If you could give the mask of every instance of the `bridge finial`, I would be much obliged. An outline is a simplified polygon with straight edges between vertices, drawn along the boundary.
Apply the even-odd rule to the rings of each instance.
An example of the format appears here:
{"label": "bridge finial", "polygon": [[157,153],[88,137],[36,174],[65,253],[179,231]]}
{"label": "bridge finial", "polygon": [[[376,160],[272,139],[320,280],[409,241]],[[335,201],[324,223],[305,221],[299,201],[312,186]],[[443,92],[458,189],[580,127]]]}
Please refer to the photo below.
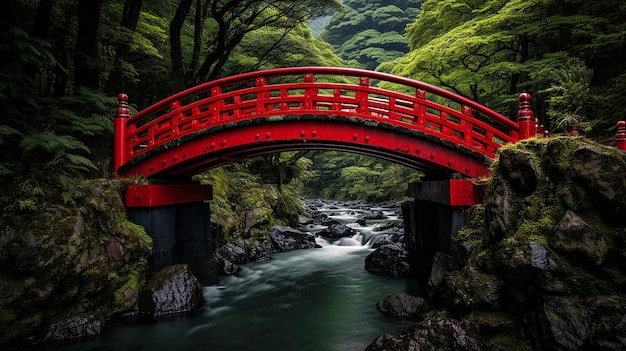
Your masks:
{"label": "bridge finial", "polygon": [[124,93],[120,93],[118,96],[118,105],[114,121],[114,173],[117,174],[117,170],[126,162],[126,122],[131,116],[128,106],[128,96]]}
{"label": "bridge finial", "polygon": [[617,131],[615,139],[615,147],[621,150],[622,150],[626,151],[626,121],[622,120],[617,122]]}
{"label": "bridge finial", "polygon": [[120,93],[119,95],[118,93],[118,105],[115,118],[129,118],[130,116],[130,111],[128,107],[128,100],[129,100],[128,96],[124,93]]}
{"label": "bridge finial", "polygon": [[536,124],[533,110],[531,104],[532,98],[529,93],[522,93],[519,97],[519,105],[516,122],[518,123],[519,129],[519,139],[521,140],[530,138],[536,135]]}

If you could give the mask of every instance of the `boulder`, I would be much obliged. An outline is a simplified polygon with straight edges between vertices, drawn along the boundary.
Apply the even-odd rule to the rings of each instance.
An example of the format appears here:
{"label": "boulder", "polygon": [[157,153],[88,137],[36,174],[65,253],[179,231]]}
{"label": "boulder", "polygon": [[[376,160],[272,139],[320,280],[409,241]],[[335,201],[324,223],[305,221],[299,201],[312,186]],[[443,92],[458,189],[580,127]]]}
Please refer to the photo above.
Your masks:
{"label": "boulder", "polygon": [[57,321],[50,326],[44,340],[47,341],[62,341],[80,338],[90,337],[98,335],[102,332],[105,322],[102,318],[96,317],[92,315],[86,316],[76,316],[66,319],[68,320]]}
{"label": "boulder", "polygon": [[603,235],[592,227],[583,219],[571,210],[567,210],[566,212],[555,228],[549,239],[550,246],[558,250],[576,255],[585,259],[589,262],[597,266],[603,264],[608,252],[608,243]]}
{"label": "boulder", "polygon": [[411,326],[399,335],[386,334],[378,337],[366,349],[366,351],[409,351],[426,350],[449,351],[475,351],[486,350],[484,343],[476,327],[470,322],[466,320],[461,321],[451,318],[439,316],[431,317],[420,323]]}
{"label": "boulder", "polygon": [[395,293],[378,302],[376,305],[379,310],[385,315],[395,317],[417,318],[430,310],[430,307],[424,298],[414,296],[403,293]]}
{"label": "boulder", "polygon": [[265,261],[270,259],[269,253],[274,249],[271,243],[266,239],[261,237],[250,242],[243,240],[237,240],[232,243],[228,243],[217,248],[215,252],[215,259],[217,263],[219,275],[232,275],[237,273],[242,269],[237,265],[239,264],[256,261]]}
{"label": "boulder", "polygon": [[525,140],[501,149],[492,177],[485,181],[485,204],[476,206],[474,218],[456,236],[452,254],[458,267],[438,275],[440,283],[431,303],[438,308],[446,308],[455,316],[471,319],[477,325],[486,343],[492,350],[515,349],[564,350],[626,350],[626,276],[624,242],[626,235],[626,160],[623,153],[581,138],[558,137]]}
{"label": "boulder", "polygon": [[434,256],[430,274],[427,283],[427,293],[428,297],[432,300],[437,294],[440,285],[444,280],[447,274],[455,268],[456,263],[453,257],[447,254],[440,252],[436,252]]}
{"label": "boulder", "polygon": [[544,302],[532,315],[531,319],[527,320],[529,328],[541,345],[547,345],[549,349],[560,350],[586,350],[591,348],[592,322],[592,313],[586,304],[572,297],[560,296],[554,296],[550,297],[546,297]]}
{"label": "boulder", "polygon": [[317,235],[328,238],[335,239],[346,237],[351,237],[358,233],[357,231],[345,225],[338,223],[330,224],[327,228],[320,231]]}
{"label": "boulder", "polygon": [[279,226],[274,226],[269,229],[269,234],[274,248],[279,251],[284,251],[298,249],[307,249],[316,247],[315,237],[312,234],[303,232],[289,227]]}
{"label": "boulder", "polygon": [[387,274],[395,276],[412,276],[414,273],[414,269],[409,252],[405,249],[404,244],[400,243],[382,245],[365,258],[365,268],[368,272]]}
{"label": "boulder", "polygon": [[141,291],[138,303],[139,311],[142,315],[157,316],[191,311],[203,306],[204,300],[201,284],[186,264],[180,264],[165,267],[152,278]]}
{"label": "boulder", "polygon": [[39,212],[5,218],[0,229],[0,322],[0,343],[25,341],[60,340],[66,337],[88,336],[102,329],[101,321],[109,319],[114,314],[130,310],[135,306],[139,292],[145,281],[151,252],[152,241],[143,228],[127,220],[122,194],[125,184],[122,180],[92,180],[81,183],[77,190],[81,195],[76,201],[76,206],[43,205]]}

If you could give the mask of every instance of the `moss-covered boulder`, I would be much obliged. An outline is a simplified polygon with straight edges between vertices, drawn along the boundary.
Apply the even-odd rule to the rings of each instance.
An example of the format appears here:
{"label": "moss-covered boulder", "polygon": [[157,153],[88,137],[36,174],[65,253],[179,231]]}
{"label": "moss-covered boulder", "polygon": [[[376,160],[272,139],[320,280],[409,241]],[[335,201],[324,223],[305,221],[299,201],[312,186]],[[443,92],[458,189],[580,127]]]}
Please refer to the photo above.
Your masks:
{"label": "moss-covered boulder", "polygon": [[[437,307],[445,307],[456,318],[467,318],[478,326],[489,347],[509,349],[572,350],[594,349],[617,350],[626,348],[624,333],[626,329],[624,303],[626,296],[626,175],[626,154],[613,148],[600,145],[583,138],[558,137],[527,140],[502,148],[493,168],[493,175],[486,181],[486,201],[473,212],[478,216],[458,234],[455,246],[456,269],[447,273],[437,288]],[[507,326],[499,332],[497,326]]]}
{"label": "moss-covered boulder", "polygon": [[91,181],[82,185],[80,191],[83,195],[74,206],[49,205],[38,213],[6,218],[0,230],[0,312],[0,343],[15,342],[35,342],[42,339],[56,340],[64,337],[77,337],[88,335],[114,314],[133,308],[145,280],[152,243],[150,238],[141,227],[126,220],[126,211],[120,194],[125,185],[120,181]]}

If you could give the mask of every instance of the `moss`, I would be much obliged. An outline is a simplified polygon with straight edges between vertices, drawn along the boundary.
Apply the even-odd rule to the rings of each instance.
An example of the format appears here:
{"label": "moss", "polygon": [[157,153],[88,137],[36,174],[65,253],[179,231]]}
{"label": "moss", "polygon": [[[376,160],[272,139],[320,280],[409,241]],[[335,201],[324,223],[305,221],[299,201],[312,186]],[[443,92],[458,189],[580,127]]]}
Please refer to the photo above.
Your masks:
{"label": "moss", "polygon": [[134,236],[140,240],[144,247],[150,247],[151,249],[153,243],[153,239],[146,233],[145,228],[126,219],[120,224],[121,228],[130,231]]}
{"label": "moss", "polygon": [[3,330],[0,334],[0,344],[10,341],[17,340],[28,337],[31,331],[37,329],[42,323],[43,313],[38,311],[38,312],[31,313],[26,316],[21,316],[20,318],[16,319],[14,323],[11,323],[10,328],[3,328]]}
{"label": "moss", "polygon": [[553,230],[553,229],[556,224],[556,222],[550,215],[541,217],[537,220],[538,219],[524,219],[521,223],[517,229],[515,236],[522,240],[527,239],[525,240],[536,242],[548,247],[547,238]]}

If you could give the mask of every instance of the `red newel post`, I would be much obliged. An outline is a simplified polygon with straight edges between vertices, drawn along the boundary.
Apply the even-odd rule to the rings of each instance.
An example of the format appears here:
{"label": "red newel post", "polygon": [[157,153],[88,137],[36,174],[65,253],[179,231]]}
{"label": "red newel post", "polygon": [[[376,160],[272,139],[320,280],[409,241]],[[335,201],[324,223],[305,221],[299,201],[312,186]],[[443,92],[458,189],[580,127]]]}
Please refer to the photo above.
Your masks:
{"label": "red newel post", "polygon": [[118,105],[114,121],[114,172],[117,176],[117,171],[126,161],[126,123],[130,116],[130,111],[128,107],[128,96],[121,92],[118,96]]}
{"label": "red newel post", "polygon": [[621,150],[622,150],[626,151],[626,121],[621,121],[617,122],[617,131],[615,139],[615,147]]}
{"label": "red newel post", "polygon": [[522,93],[519,97],[519,105],[516,122],[518,123],[519,129],[519,140],[527,139],[535,136],[536,132],[536,123],[533,110],[532,111],[531,102],[532,96],[528,93]]}

